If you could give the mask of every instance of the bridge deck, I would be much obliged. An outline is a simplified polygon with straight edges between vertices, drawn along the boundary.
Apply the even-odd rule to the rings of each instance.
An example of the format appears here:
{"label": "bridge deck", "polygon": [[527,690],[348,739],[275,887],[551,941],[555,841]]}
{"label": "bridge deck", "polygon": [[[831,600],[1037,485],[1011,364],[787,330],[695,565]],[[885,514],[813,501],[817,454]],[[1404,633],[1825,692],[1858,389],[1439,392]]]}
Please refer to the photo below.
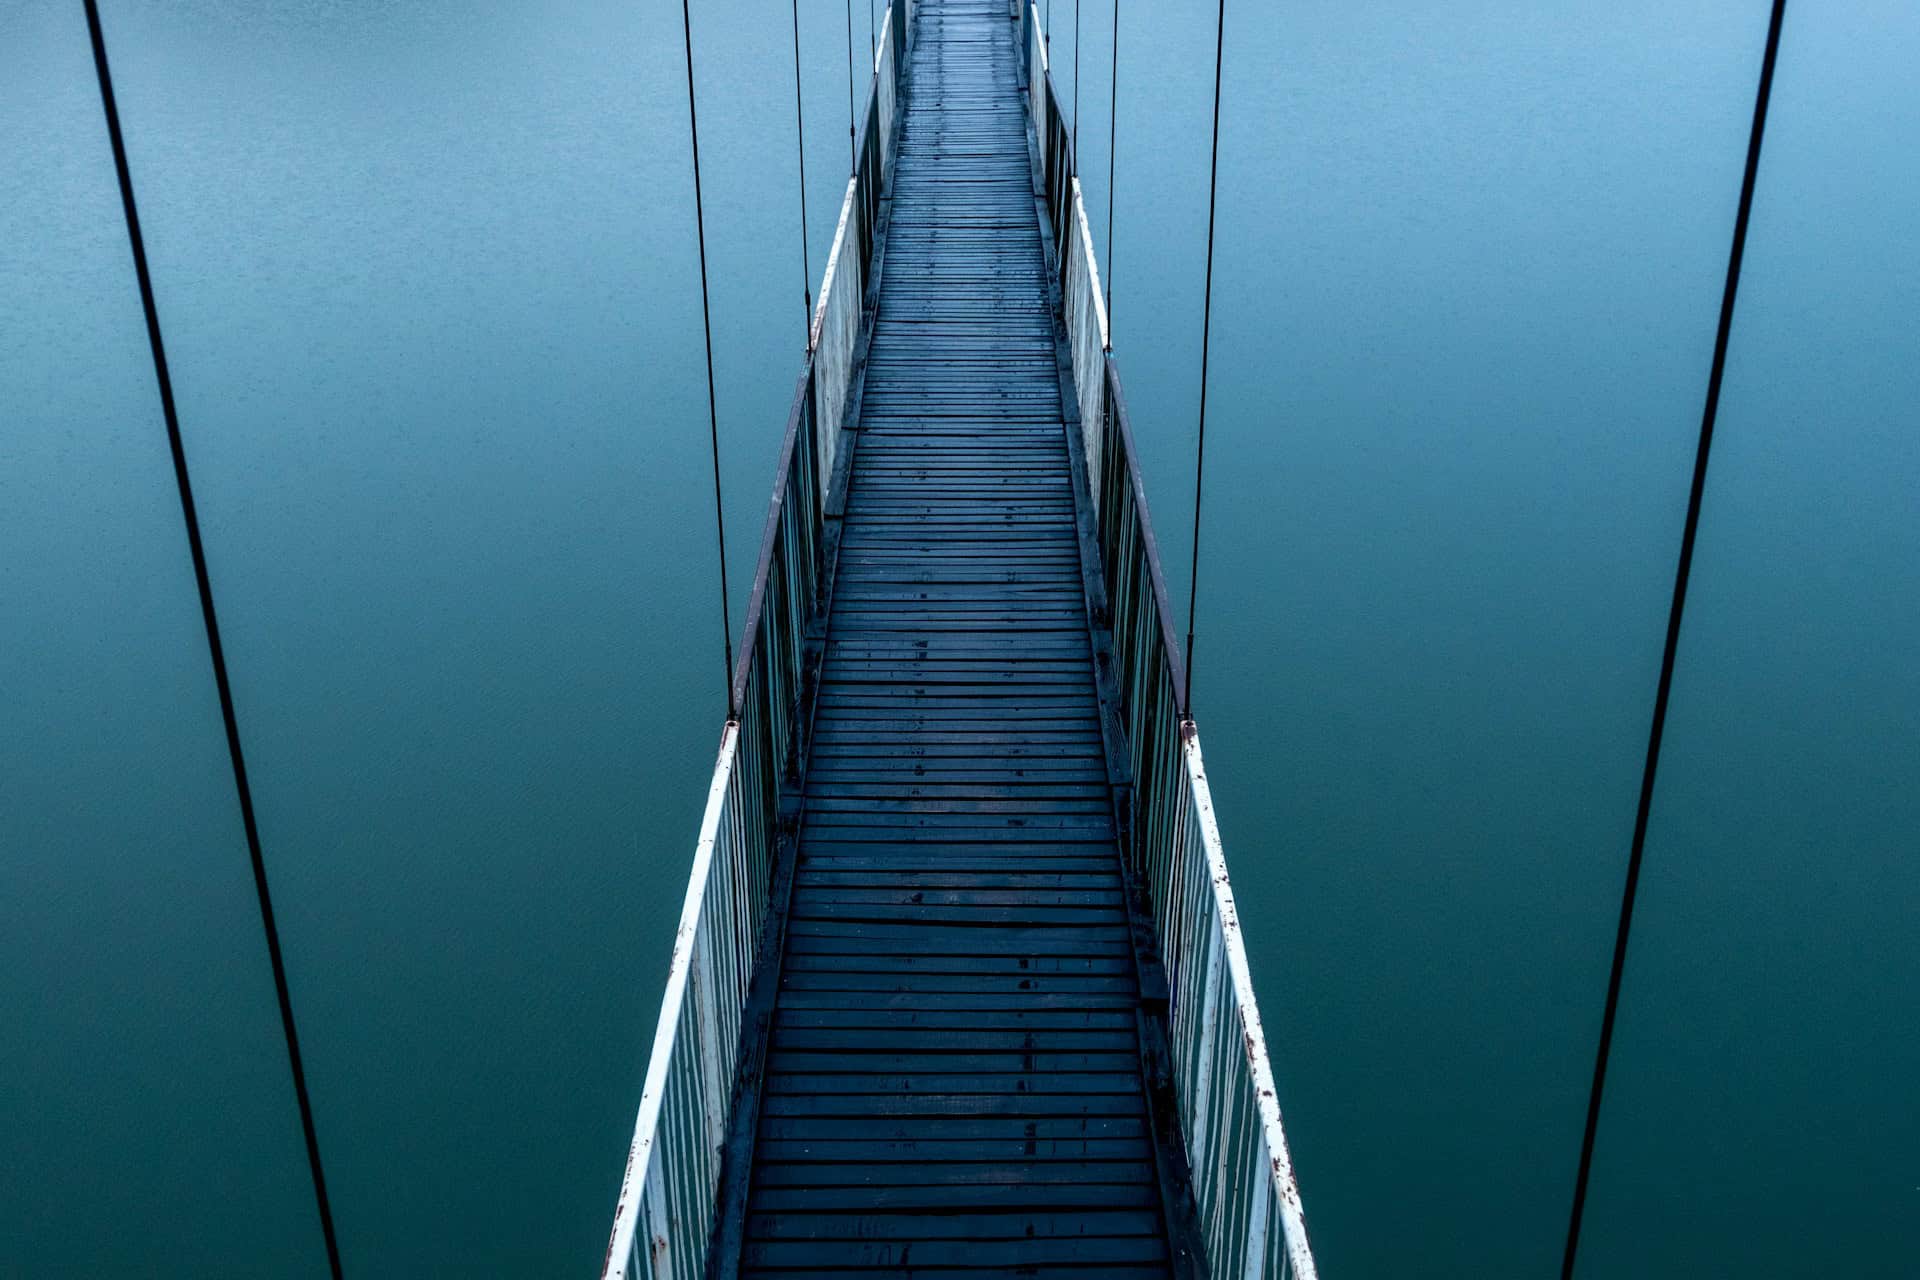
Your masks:
{"label": "bridge deck", "polygon": [[1016,74],[1017,49],[1003,0],[921,0],[894,184],[883,281],[871,344],[811,748],[805,812],[750,1184],[742,1274],[761,1276],[1076,1274],[1166,1276],[1168,1249],[1143,1095],[1135,1011],[1138,1000],[1103,758],[1047,280]]}

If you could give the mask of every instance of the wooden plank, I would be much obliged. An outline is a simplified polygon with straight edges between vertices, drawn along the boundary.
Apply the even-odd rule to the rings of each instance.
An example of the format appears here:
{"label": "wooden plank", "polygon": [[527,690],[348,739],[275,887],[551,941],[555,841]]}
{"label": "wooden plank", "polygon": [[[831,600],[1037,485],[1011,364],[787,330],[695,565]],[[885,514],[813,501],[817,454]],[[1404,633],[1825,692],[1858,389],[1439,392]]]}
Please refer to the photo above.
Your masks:
{"label": "wooden plank", "polygon": [[[942,1212],[1030,1210],[1039,1207],[1058,1211],[1073,1208],[1098,1210],[1125,1209],[1158,1209],[1158,1192],[1152,1185],[1091,1183],[1050,1188],[1042,1202],[1032,1187],[1015,1184],[915,1187],[784,1187],[757,1189],[749,1203],[749,1213],[806,1212]],[[1004,1277],[1004,1272],[988,1273]]]}
{"label": "wooden plank", "polygon": [[912,1242],[884,1240],[846,1241],[752,1240],[745,1247],[746,1264],[770,1268],[834,1266],[848,1268],[899,1266],[910,1257],[914,1266],[928,1268],[977,1267],[1000,1267],[1014,1274],[1031,1274],[1030,1269],[1051,1264],[1085,1267],[1148,1264],[1164,1261],[1167,1247],[1164,1238],[1134,1235],[1121,1237],[1037,1238],[1029,1240],[957,1239],[935,1237]]}
{"label": "wooden plank", "polygon": [[761,1124],[763,1141],[866,1140],[948,1140],[993,1141],[1013,1139],[1037,1141],[1087,1139],[1145,1139],[1148,1135],[1143,1116],[1102,1116],[1010,1117],[976,1116],[853,1117],[837,1116],[767,1116]]}
{"label": "wooden plank", "polygon": [[847,1075],[869,1075],[896,1072],[972,1073],[1027,1072],[1096,1073],[1125,1072],[1137,1066],[1136,1056],[1119,1053],[1047,1053],[1021,1052],[923,1055],[895,1054],[879,1059],[856,1055],[786,1050],[768,1058],[768,1071],[790,1074],[805,1074],[832,1071]]}
{"label": "wooden plank", "polygon": [[[848,1214],[756,1214],[749,1219],[747,1237],[758,1240],[785,1239],[823,1240],[844,1238],[905,1240],[949,1238],[956,1224],[952,1216],[903,1214],[863,1217]],[[1119,1237],[1159,1235],[1160,1225],[1154,1214],[1135,1210],[1087,1211],[1069,1213],[1021,1211],[980,1214],[965,1219],[969,1240],[1059,1239],[1089,1236]]]}

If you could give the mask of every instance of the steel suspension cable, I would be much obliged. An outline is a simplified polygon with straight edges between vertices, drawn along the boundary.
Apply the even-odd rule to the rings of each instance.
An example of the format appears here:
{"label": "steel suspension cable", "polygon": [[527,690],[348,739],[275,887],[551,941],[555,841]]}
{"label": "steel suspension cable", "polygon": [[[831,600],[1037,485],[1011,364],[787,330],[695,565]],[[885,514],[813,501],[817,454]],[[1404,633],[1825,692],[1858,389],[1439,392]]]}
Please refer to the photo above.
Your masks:
{"label": "steel suspension cable", "polygon": [[1215,65],[1205,278],[1203,301],[1203,335],[1201,357],[1194,509],[1190,572],[1189,612],[1186,639],[1186,670],[1183,707],[1190,718],[1195,625],[1201,533],[1201,508],[1203,493],[1205,432],[1211,311],[1211,283],[1213,268],[1222,69],[1223,64],[1225,0],[1219,0],[1216,31],[1216,61]]}
{"label": "steel suspension cable", "polygon": [[852,0],[846,0],[847,64],[848,70],[847,83],[848,87],[850,172],[857,172],[858,164],[856,149],[854,54],[852,19]]}
{"label": "steel suspension cable", "polygon": [[1637,892],[1695,544],[1763,138],[1786,0],[1772,0],[1769,25],[1756,93],[1749,138],[1683,528],[1622,898],[1561,1272],[1563,1280],[1573,1276]]}
{"label": "steel suspension cable", "polygon": [[264,861],[264,857],[197,512],[126,149],[115,98],[97,0],[84,0],[94,63],[113,157],[162,411],[217,694],[305,1144],[316,1207],[330,1274],[340,1280],[342,1266],[278,929]]}
{"label": "steel suspension cable", "polygon": [[739,709],[734,703],[734,689],[722,490],[707,265],[704,237],[704,216],[699,154],[694,68],[692,56],[689,0],[683,0],[683,31],[689,107],[690,138],[703,317],[716,533],[718,550],[720,609],[723,627],[724,678],[730,719],[737,717]]}
{"label": "steel suspension cable", "polygon": [[1110,72],[1110,127],[1109,150],[1108,202],[1106,226],[1106,305],[1109,339],[1112,334],[1112,300],[1115,155],[1117,139],[1117,48],[1119,0],[1113,0],[1112,23],[1112,64]]}
{"label": "steel suspension cable", "polygon": [[805,137],[802,104],[802,81],[798,0],[792,0],[793,44],[795,85],[796,137],[800,217],[800,242],[803,272],[803,344],[811,344],[812,303],[810,289],[811,280],[808,243],[808,225],[804,152]]}
{"label": "steel suspension cable", "polygon": [[1074,152],[1076,176],[1079,152],[1077,143],[1079,74],[1080,64],[1080,41],[1081,31],[1080,20],[1081,0],[1075,0],[1074,17],[1075,34],[1073,64],[1074,80],[1072,103],[1073,118],[1072,127],[1072,147]]}

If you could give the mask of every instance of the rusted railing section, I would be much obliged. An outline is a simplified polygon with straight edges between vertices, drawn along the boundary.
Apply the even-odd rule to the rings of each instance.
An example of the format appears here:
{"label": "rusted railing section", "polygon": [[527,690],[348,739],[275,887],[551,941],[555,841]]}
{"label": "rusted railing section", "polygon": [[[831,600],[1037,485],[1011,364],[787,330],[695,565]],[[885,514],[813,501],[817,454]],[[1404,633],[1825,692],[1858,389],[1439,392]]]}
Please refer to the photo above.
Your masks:
{"label": "rusted railing section", "polygon": [[1075,166],[1070,128],[1050,77],[1039,11],[1029,3],[1022,15],[1023,60],[1060,287],[1086,464],[1108,601],[1118,716],[1132,769],[1127,855],[1146,890],[1169,988],[1168,1031],[1176,1100],[1210,1272],[1213,1277],[1315,1278],[1315,1269],[1197,734],[1184,700],[1185,677],[1118,370],[1112,357],[1099,273]]}
{"label": "rusted railing section", "polygon": [[833,477],[870,307],[871,268],[883,187],[892,156],[898,81],[912,29],[910,0],[890,0],[859,143],[809,336],[809,346],[790,411],[730,693],[731,704],[705,808],[602,1275],[690,1280],[705,1276],[742,1046],[743,1012],[770,911],[779,842],[780,799],[796,789],[802,742],[807,631],[822,614],[828,569],[825,526]]}

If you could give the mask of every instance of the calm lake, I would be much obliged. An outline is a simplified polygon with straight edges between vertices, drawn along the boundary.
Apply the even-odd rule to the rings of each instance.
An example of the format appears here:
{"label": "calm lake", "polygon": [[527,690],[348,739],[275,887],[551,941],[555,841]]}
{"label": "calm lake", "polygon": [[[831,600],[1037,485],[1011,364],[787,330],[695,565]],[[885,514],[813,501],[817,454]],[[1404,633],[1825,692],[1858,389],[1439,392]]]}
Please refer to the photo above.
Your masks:
{"label": "calm lake", "polygon": [[[102,7],[346,1269],[349,1275],[586,1275],[603,1249],[722,717],[721,631],[680,6],[663,0],[469,6],[310,0],[104,0]],[[1553,1274],[1560,1256],[1766,22],[1765,2],[1292,1],[1227,7],[1194,697],[1315,1246],[1327,1277]],[[1920,8],[1896,0],[1794,0],[1780,55],[1582,1243],[1583,1275],[1911,1276],[1920,1246],[1920,155]],[[0,0],[0,1274],[318,1277],[326,1265],[81,5]],[[791,11],[782,4],[695,0],[692,8],[732,619],[740,620],[803,340],[803,284],[823,268],[848,170],[848,44],[865,95],[868,6],[800,5],[808,265],[803,271]],[[1098,244],[1112,225],[1113,331],[1175,601],[1189,592],[1215,8],[1202,0],[1121,0],[1117,122],[1109,117],[1115,5],[1044,0]]]}

